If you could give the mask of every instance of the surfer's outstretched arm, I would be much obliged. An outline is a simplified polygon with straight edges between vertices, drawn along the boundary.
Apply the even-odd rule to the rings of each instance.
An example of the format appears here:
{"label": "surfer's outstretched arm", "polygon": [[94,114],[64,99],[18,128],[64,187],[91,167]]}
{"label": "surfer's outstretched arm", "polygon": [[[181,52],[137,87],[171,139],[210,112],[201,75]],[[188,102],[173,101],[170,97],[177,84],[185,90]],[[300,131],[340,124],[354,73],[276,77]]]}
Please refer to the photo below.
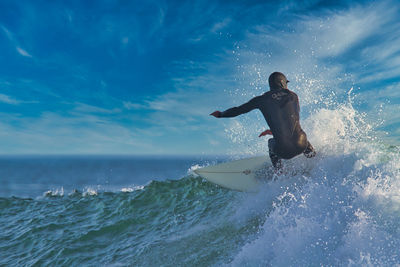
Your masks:
{"label": "surfer's outstretched arm", "polygon": [[210,114],[210,115],[220,118],[225,117],[223,118],[235,117],[242,114],[246,113],[256,108],[258,108],[258,97],[255,97],[248,102],[240,106],[231,108],[226,110],[222,112],[218,111],[216,111]]}

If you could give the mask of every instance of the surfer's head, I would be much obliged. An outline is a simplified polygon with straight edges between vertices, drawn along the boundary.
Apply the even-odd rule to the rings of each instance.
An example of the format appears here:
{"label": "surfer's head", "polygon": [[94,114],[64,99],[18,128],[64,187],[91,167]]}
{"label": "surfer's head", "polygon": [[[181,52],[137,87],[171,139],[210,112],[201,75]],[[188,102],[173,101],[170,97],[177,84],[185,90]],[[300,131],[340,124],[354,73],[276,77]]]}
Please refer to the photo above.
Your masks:
{"label": "surfer's head", "polygon": [[270,90],[284,89],[288,89],[287,83],[289,82],[284,74],[280,72],[273,72],[269,77],[269,82]]}

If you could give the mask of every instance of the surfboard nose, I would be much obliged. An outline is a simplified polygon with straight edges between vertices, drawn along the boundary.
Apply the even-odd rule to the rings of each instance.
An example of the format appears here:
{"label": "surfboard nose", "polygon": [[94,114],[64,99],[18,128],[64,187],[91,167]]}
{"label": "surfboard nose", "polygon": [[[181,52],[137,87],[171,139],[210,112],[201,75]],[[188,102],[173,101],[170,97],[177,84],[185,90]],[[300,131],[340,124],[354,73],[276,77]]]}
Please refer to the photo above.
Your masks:
{"label": "surfboard nose", "polygon": [[270,164],[266,156],[258,157],[249,158],[222,163],[216,165],[210,166],[205,167],[194,170],[194,173],[211,182],[232,190],[242,191],[249,192],[256,192],[259,187],[259,182],[256,178],[256,171]]}

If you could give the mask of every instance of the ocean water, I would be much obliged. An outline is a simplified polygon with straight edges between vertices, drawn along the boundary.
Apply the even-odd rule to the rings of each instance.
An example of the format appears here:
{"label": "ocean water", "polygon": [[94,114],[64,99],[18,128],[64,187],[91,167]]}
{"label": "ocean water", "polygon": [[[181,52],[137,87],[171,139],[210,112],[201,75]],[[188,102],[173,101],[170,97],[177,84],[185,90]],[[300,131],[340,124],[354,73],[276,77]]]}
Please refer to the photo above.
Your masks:
{"label": "ocean water", "polygon": [[231,159],[235,157],[99,157],[1,157],[0,164],[0,266],[80,266],[84,265],[131,266],[313,266],[323,265],[348,266],[360,265],[391,266],[400,264],[400,150],[398,146],[388,145],[376,136],[374,126],[366,122],[363,115],[356,111],[348,101],[333,107],[322,107],[314,111],[302,123],[318,153],[314,160],[300,156],[285,162],[285,172],[275,180],[263,184],[258,194],[229,191],[195,176],[192,171],[199,167]]}

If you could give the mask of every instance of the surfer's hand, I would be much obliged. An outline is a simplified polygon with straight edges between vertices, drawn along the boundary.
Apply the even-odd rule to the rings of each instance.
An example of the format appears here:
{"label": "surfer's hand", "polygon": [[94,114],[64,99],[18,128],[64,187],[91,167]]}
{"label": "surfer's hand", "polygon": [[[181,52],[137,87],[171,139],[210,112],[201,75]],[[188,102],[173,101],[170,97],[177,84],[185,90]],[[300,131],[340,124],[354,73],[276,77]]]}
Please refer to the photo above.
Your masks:
{"label": "surfer's hand", "polygon": [[209,115],[211,115],[217,118],[221,118],[221,112],[219,111],[214,111],[214,112]]}
{"label": "surfer's hand", "polygon": [[265,131],[260,134],[259,137],[267,135],[272,135],[271,129],[270,131],[269,129]]}

